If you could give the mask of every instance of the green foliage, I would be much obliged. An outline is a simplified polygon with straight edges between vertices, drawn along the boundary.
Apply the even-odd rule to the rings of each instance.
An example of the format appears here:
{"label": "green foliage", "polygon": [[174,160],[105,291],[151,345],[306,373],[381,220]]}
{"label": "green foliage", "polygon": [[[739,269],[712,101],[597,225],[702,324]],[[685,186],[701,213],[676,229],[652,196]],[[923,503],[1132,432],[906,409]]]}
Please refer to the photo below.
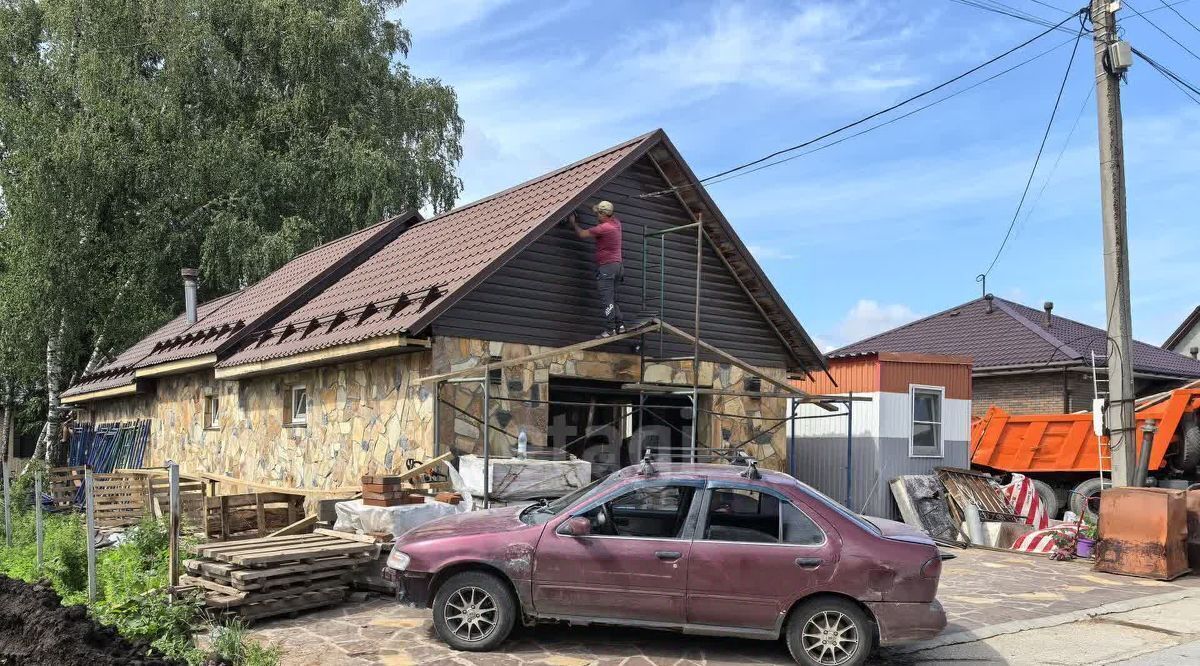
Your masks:
{"label": "green foliage", "polygon": [[462,124],[454,91],[436,79],[415,77],[403,62],[411,43],[409,32],[387,14],[400,0],[10,0],[0,3],[0,374],[29,388],[46,382],[46,342],[62,330],[63,382],[81,369],[98,341],[104,350],[123,349],[180,310],[179,267],[201,265],[203,298],[229,292],[260,278],[300,252],[404,210],[430,207],[438,212],[451,206],[462,185],[453,172],[461,155]]}
{"label": "green foliage", "polygon": [[[125,539],[117,546],[100,550],[97,559],[97,601],[89,609],[97,621],[117,628],[121,635],[133,640],[146,640],[167,657],[197,665],[214,660],[238,666],[277,666],[281,653],[277,647],[261,645],[247,638],[244,625],[237,622],[230,625],[212,625],[216,640],[208,651],[197,648],[193,635],[196,629],[205,625],[202,601],[194,597],[182,597],[171,601],[166,593],[169,533],[164,521],[148,518],[125,533]],[[0,573],[32,583],[47,578],[68,606],[87,603],[87,576],[85,531],[81,518],[74,514],[45,514],[44,565],[41,575],[36,571],[34,513],[30,510],[14,517],[14,546],[0,548]]]}

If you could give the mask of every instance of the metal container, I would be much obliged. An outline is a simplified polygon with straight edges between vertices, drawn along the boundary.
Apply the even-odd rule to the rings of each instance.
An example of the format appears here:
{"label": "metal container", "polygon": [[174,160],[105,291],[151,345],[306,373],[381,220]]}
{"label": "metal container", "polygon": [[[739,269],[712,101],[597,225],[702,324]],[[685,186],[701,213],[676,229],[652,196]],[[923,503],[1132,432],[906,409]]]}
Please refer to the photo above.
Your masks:
{"label": "metal container", "polygon": [[1200,571],[1200,489],[1187,491],[1187,526],[1188,530],[1187,555],[1189,566],[1194,571]]}
{"label": "metal container", "polygon": [[1186,491],[1173,489],[1124,487],[1105,490],[1101,497],[1098,540],[1095,550],[1095,570],[1104,572],[1145,577],[1161,580],[1170,580],[1188,572],[1187,545],[1188,535]]}

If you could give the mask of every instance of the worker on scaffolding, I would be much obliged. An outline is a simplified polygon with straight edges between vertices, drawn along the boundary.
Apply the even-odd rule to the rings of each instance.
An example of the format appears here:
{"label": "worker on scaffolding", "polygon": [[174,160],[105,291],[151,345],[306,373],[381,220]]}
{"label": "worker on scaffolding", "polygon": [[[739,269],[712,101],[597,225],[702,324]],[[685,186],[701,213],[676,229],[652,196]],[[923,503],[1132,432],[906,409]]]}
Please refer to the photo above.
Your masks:
{"label": "worker on scaffolding", "polygon": [[620,309],[617,304],[616,289],[623,281],[621,221],[615,217],[613,204],[608,201],[601,201],[592,208],[599,222],[591,228],[585,229],[579,226],[577,215],[573,212],[568,219],[579,238],[592,238],[595,242],[596,279],[605,321],[605,328],[599,337],[609,337],[624,332],[625,328]]}

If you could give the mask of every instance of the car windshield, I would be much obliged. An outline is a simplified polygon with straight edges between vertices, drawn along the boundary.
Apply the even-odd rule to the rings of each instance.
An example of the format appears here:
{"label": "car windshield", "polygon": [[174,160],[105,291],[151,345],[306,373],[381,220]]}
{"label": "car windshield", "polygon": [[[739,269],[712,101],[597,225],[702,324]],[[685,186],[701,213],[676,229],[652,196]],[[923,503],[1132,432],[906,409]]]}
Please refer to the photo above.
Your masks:
{"label": "car windshield", "polygon": [[532,525],[544,523],[554,516],[560,513],[584,498],[593,494],[610,485],[610,481],[615,480],[615,475],[611,474],[600,478],[585,486],[563,497],[550,501],[546,501],[530,506],[519,515],[522,521]]}
{"label": "car windshield", "polygon": [[802,482],[797,482],[800,487],[805,491],[814,499],[820,502],[840,515],[870,532],[877,535],[881,535],[882,531],[875,525],[860,515],[851,511],[823,493]]}

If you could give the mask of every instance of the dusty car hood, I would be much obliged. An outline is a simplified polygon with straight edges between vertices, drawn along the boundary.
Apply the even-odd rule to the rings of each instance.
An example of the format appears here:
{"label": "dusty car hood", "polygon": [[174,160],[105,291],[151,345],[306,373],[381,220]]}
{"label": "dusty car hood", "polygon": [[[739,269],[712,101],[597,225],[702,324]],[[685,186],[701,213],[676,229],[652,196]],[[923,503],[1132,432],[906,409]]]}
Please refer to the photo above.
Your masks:
{"label": "dusty car hood", "polygon": [[864,519],[877,527],[885,538],[896,539],[913,542],[935,545],[933,540],[923,532],[905,523],[874,517],[863,516]]}
{"label": "dusty car hood", "polygon": [[517,517],[524,506],[475,511],[443,517],[420,526],[405,533],[396,541],[397,545],[451,536],[458,537],[479,534],[503,532],[529,527]]}

